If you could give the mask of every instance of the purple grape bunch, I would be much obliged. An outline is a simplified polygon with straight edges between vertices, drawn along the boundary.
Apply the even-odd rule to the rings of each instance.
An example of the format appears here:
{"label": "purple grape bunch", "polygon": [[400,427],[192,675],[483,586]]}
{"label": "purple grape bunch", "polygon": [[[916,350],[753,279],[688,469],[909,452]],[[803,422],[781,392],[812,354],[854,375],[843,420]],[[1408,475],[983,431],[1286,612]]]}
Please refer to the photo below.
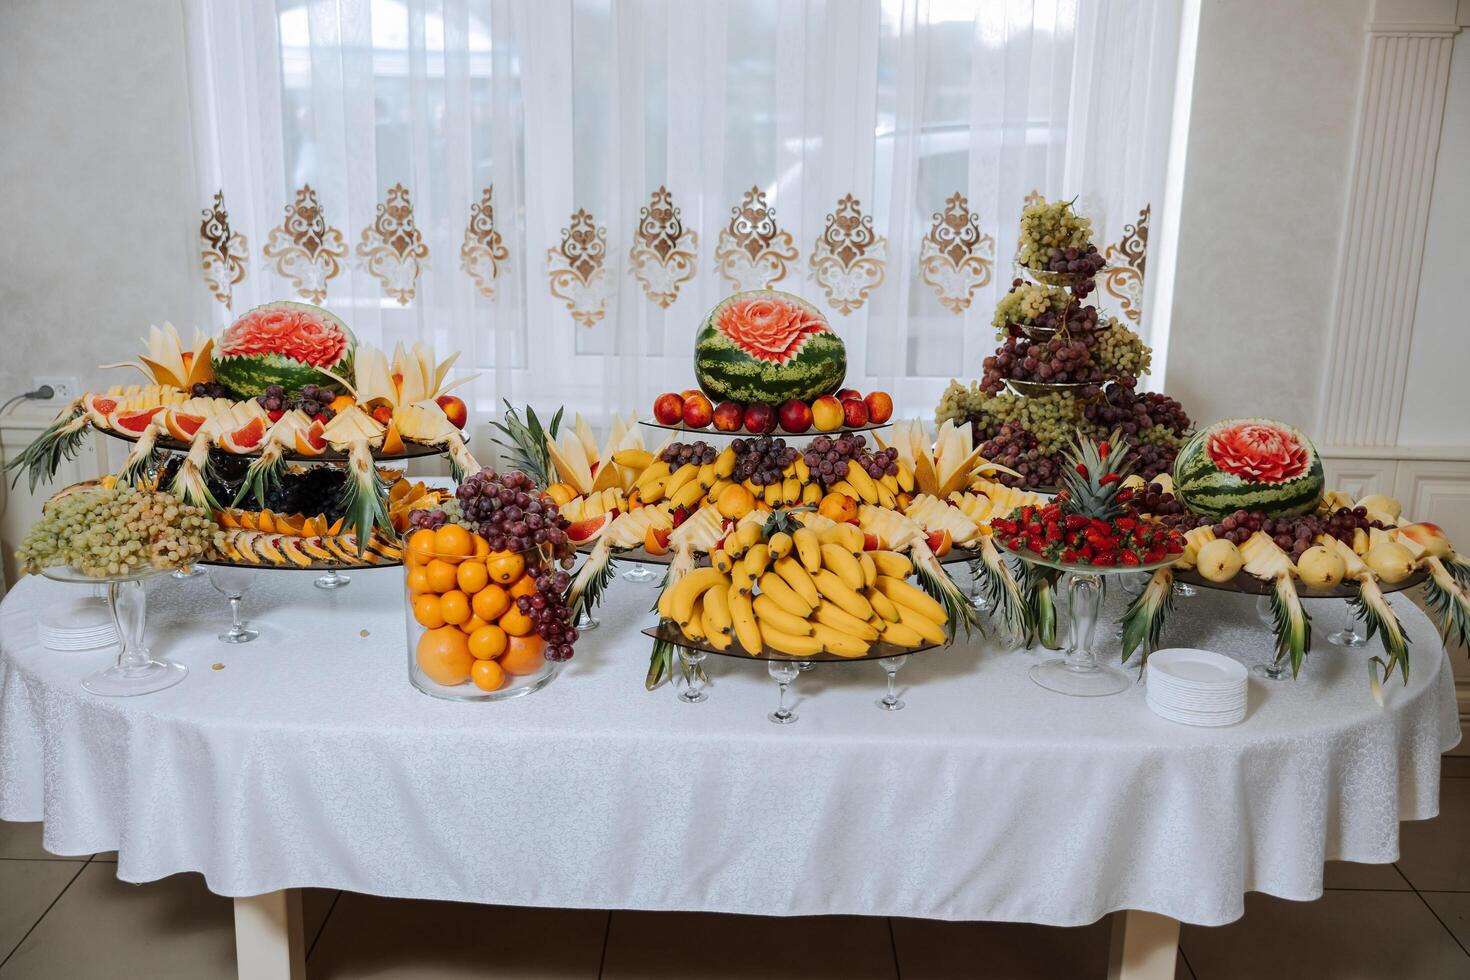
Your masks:
{"label": "purple grape bunch", "polygon": [[463,480],[455,492],[462,516],[472,524],[495,552],[507,551],[521,553],[537,549],[568,570],[574,565],[575,548],[566,533],[568,522],[560,516],[556,503],[542,495],[529,476],[517,470],[498,475],[493,469],[485,468]]}
{"label": "purple grape bunch", "polygon": [[983,361],[982,390],[990,394],[997,394],[1004,390],[1006,379],[1035,382],[1099,384],[1106,380],[1103,370],[1093,362],[1092,349],[1096,343],[1096,334],[1090,330],[1073,333],[1056,333],[1046,337],[1008,336],[995,352]]}
{"label": "purple grape bunch", "polygon": [[896,475],[898,471],[897,450],[893,447],[873,453],[866,447],[866,437],[859,432],[836,436],[818,435],[809,442],[803,452],[803,458],[814,475],[828,485],[846,478],[849,461],[855,461],[871,477],[876,480],[886,475]]}
{"label": "purple grape bunch", "polygon": [[699,465],[713,463],[718,455],[718,451],[712,446],[702,440],[697,440],[689,443],[672,443],[660,453],[659,459],[667,463],[672,471],[685,464],[692,463]]}
{"label": "purple grape bunch", "polygon": [[749,480],[754,484],[763,486],[780,482],[787,467],[793,464],[800,454],[783,439],[767,435],[752,438],[737,438],[730,444],[736,455],[736,461],[733,478],[739,481]]}
{"label": "purple grape bunch", "polygon": [[579,633],[572,623],[570,610],[564,599],[572,578],[567,571],[554,569],[548,566],[538,566],[529,571],[537,588],[534,594],[517,597],[517,609],[535,624],[537,634],[544,642],[543,656],[549,661],[564,662],[572,658]]}
{"label": "purple grape bunch", "polygon": [[282,412],[295,409],[299,409],[309,417],[329,421],[335,416],[334,411],[327,406],[338,396],[333,389],[310,384],[303,386],[294,397],[289,397],[282,385],[274,384],[267,386],[263,394],[257,397],[257,402],[268,412]]}
{"label": "purple grape bunch", "polygon": [[1008,487],[1055,486],[1060,475],[1060,456],[1041,453],[1037,439],[1020,423],[1007,420],[993,436],[981,444],[980,451],[984,458],[1012,469],[1020,474],[1020,478],[1004,474],[997,474],[996,479]]}
{"label": "purple grape bunch", "polygon": [[196,382],[191,389],[191,397],[228,398],[229,394],[228,389],[219,382]]}

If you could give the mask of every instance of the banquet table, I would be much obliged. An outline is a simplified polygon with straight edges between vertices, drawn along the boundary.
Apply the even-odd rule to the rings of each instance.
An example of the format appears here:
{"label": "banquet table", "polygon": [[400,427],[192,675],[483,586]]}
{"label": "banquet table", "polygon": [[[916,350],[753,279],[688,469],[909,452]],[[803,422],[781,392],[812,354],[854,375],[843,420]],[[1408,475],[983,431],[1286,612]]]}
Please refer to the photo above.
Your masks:
{"label": "banquet table", "polygon": [[[1387,684],[1384,708],[1372,701],[1365,664],[1373,648],[1345,651],[1320,643],[1296,682],[1251,681],[1247,719],[1224,730],[1178,726],[1149,712],[1142,685],[1108,698],[1070,698],[1036,687],[1025,672],[1042,655],[979,639],[915,655],[897,676],[906,709],[878,711],[885,675],[875,662],[823,664],[794,683],[796,725],[770,725],[777,692],[762,663],[710,656],[708,701],[683,704],[669,688],[644,692],[653,587],[618,580],[558,681],[534,695],[492,704],[455,704],[421,695],[407,681],[401,571],[357,571],[349,588],[320,592],[308,572],[260,571],[244,601],[260,640],[237,648],[217,642],[228,608],[204,577],[148,582],[150,646],[190,667],[182,684],[144,697],[111,700],[85,693],[78,678],[109,661],[109,651],[55,653],[38,646],[34,621],[44,605],[83,588],[27,577],[0,604],[0,819],[44,821],[44,846],[58,855],[117,850],[119,878],[134,883],[199,871],[215,893],[234,897],[241,977],[301,976],[299,888],[312,886],[399,897],[537,906],[707,911],[772,915],[856,914],[1083,925],[1116,911],[1110,977],[1172,977],[1179,922],[1218,925],[1240,917],[1247,890],[1303,901],[1321,896],[1324,860],[1390,863],[1398,857],[1398,823],[1437,815],[1441,753],[1460,739],[1450,669],[1435,629],[1405,596],[1392,599],[1412,641],[1409,682]],[[1251,662],[1268,657],[1271,641],[1248,597],[1208,592],[1178,602],[1167,644],[1208,648]],[[1342,602],[1308,602],[1322,635],[1344,615]],[[1123,599],[1115,588],[1106,611],[1115,618]]]}

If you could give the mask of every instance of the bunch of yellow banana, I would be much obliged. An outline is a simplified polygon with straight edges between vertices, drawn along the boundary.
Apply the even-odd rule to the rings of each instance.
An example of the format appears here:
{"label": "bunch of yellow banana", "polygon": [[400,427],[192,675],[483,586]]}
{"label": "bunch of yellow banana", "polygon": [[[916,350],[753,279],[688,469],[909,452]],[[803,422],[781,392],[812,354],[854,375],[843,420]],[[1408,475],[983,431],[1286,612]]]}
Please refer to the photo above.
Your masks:
{"label": "bunch of yellow banana", "polygon": [[666,500],[672,507],[691,509],[713,501],[720,491],[730,484],[729,478],[734,470],[736,459],[734,449],[726,446],[711,463],[703,464],[689,462],[672,471],[666,461],[656,458],[646,466],[633,483],[632,495],[643,504],[651,504]]}
{"label": "bunch of yellow banana", "polygon": [[803,458],[799,457],[782,471],[782,479],[774,483],[762,485],[748,479],[741,482],[757,502],[762,502],[770,508],[806,506],[817,506],[824,493],[821,483],[813,478],[809,467]]}
{"label": "bunch of yellow banana", "polygon": [[849,460],[845,478],[835,482],[827,488],[832,492],[841,493],[861,502],[890,509],[901,509],[914,487],[914,476],[907,463],[902,460],[897,461],[898,475],[886,474],[876,480],[854,460]]}
{"label": "bunch of yellow banana", "polygon": [[736,641],[752,656],[764,648],[799,658],[825,652],[844,657],[863,657],[875,641],[906,648],[946,643],[944,607],[906,580],[913,568],[908,558],[890,550],[863,551],[864,534],[851,524],[832,524],[820,533],[804,527],[763,538],[759,523],[741,524],[711,555],[713,565],[688,572],[665,590],[658,602],[660,616],[678,625],[686,638],[724,650]]}

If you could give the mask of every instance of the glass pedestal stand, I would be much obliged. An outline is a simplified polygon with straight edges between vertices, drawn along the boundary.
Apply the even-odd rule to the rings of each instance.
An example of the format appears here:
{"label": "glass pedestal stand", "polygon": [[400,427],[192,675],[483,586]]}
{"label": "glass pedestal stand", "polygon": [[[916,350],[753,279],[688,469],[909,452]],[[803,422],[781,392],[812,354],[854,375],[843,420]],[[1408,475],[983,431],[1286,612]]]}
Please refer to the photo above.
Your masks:
{"label": "glass pedestal stand", "polygon": [[625,581],[637,583],[646,583],[659,580],[660,575],[645,564],[641,563],[637,563],[621,574]]}
{"label": "glass pedestal stand", "polygon": [[121,647],[117,660],[113,665],[89,674],[82,679],[83,688],[96,695],[114,697],[138,696],[165,689],[179,683],[188,673],[184,665],[164,659],[154,659],[144,641],[146,621],[146,594],[143,581],[161,573],[160,569],[149,569],[126,575],[96,578],[67,567],[45,569],[43,574],[60,582],[106,585],[108,603]]}
{"label": "glass pedestal stand", "polygon": [[314,586],[320,589],[329,590],[347,586],[351,581],[351,577],[339,574],[335,569],[329,569],[313,581]]}
{"label": "glass pedestal stand", "polygon": [[1124,691],[1132,685],[1131,675],[1118,668],[1099,664],[1093,649],[1102,595],[1102,576],[1094,571],[1073,571],[1069,573],[1068,589],[1071,629],[1066,657],[1053,659],[1033,666],[1028,673],[1032,681],[1046,689],[1072,696],[1086,697],[1111,695]]}
{"label": "glass pedestal stand", "polygon": [[580,609],[578,617],[574,624],[579,634],[584,634],[596,629],[600,624],[600,620],[594,618],[584,604]]}
{"label": "glass pedestal stand", "polygon": [[1368,641],[1367,637],[1357,631],[1356,626],[1357,620],[1350,606],[1347,610],[1347,622],[1342,628],[1326,637],[1328,643],[1337,646],[1348,648],[1356,648],[1366,645]]}

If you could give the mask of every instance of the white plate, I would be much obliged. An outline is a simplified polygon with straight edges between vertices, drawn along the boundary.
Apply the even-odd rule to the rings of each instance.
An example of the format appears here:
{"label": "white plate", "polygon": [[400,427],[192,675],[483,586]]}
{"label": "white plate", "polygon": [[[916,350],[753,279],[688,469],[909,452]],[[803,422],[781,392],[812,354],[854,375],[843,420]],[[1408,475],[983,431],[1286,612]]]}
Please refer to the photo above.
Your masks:
{"label": "white plate", "polygon": [[1155,652],[1149,659],[1149,670],[1166,675],[1171,683],[1202,689],[1228,689],[1235,685],[1248,683],[1248,672],[1244,665],[1234,659],[1210,651],[1186,648],[1172,648]]}
{"label": "white plate", "polygon": [[1150,695],[1147,699],[1150,703],[1158,704],[1173,710],[1206,713],[1216,713],[1240,710],[1246,707],[1247,702],[1244,698],[1237,701],[1206,704]]}
{"label": "white plate", "polygon": [[1200,727],[1224,727],[1238,723],[1245,718],[1245,709],[1241,707],[1238,711],[1216,715],[1203,715],[1192,713],[1174,711],[1150,702],[1150,709],[1162,718],[1176,723]]}

